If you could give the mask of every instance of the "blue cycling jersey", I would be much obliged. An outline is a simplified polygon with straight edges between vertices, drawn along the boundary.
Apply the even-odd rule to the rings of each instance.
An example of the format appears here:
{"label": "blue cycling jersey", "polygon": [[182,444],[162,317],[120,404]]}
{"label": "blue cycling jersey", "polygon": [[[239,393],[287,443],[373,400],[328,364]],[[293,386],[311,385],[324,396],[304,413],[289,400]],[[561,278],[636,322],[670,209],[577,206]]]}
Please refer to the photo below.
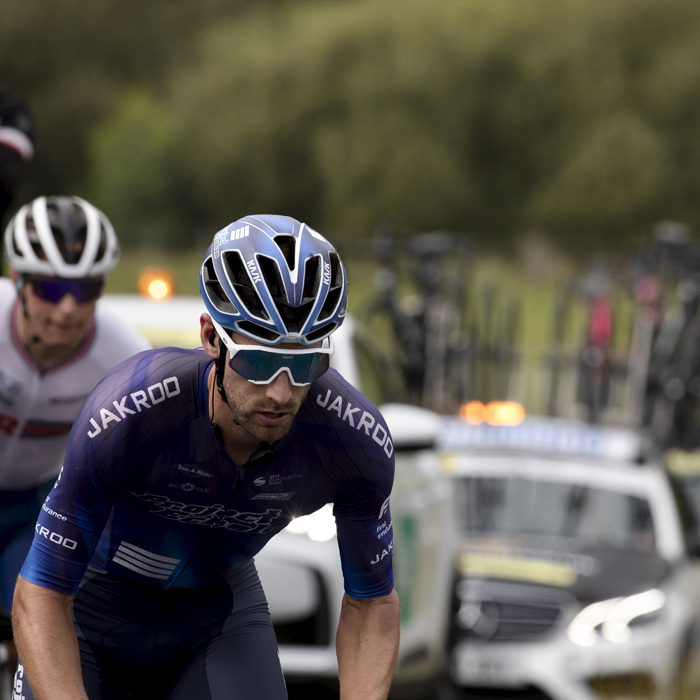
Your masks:
{"label": "blue cycling jersey", "polygon": [[166,349],[140,353],[112,370],[91,393],[74,423],[61,473],[40,514],[32,547],[20,575],[32,583],[66,594],[75,594],[87,567],[165,589],[197,587],[215,581],[254,556],[274,534],[282,530],[294,517],[310,513],[329,502],[333,502],[346,592],[355,598],[386,596],[393,588],[391,557],[393,543],[389,504],[394,468],[393,445],[385,424],[375,406],[332,369],[315,381],[289,432],[272,446],[274,451],[253,456],[246,465],[236,465],[217,440],[209,421],[207,379],[212,362],[201,350]]}

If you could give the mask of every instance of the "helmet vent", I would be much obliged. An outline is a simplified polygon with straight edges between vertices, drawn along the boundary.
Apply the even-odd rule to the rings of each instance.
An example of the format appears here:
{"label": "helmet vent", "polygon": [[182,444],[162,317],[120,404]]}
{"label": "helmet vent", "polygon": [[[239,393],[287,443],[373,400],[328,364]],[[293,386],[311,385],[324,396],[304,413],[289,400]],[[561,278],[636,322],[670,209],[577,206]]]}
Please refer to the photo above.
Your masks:
{"label": "helmet vent", "polygon": [[[290,304],[284,285],[278,263],[274,258],[258,255],[257,260],[261,272],[276,308],[288,332],[293,333],[299,333],[303,327],[310,314],[315,301],[304,296],[299,306]],[[318,262],[316,258],[316,267],[318,267]]]}
{"label": "helmet vent", "polygon": [[[32,217],[27,217],[25,224],[27,233],[27,237],[34,253],[39,260],[47,260],[47,257],[39,238],[34,220]],[[15,241],[13,238],[13,242],[15,245],[15,249],[18,255],[21,255],[21,252],[17,246]]]}
{"label": "helmet vent", "polygon": [[273,239],[280,249],[291,271],[295,270],[296,256],[296,237],[289,235],[278,235]]}
{"label": "helmet vent", "polygon": [[303,294],[301,302],[315,300],[319,289],[321,276],[320,261],[320,256],[316,255],[312,257],[308,258],[305,265]]}
{"label": "helmet vent", "polygon": [[337,323],[331,323],[321,328],[311,332],[307,336],[308,341],[313,342],[319,340],[333,332],[339,324]]}
{"label": "helmet vent", "polygon": [[208,257],[203,265],[202,272],[202,278],[207,296],[215,308],[223,313],[232,314],[238,314],[237,309],[227,297],[223,289],[216,276],[211,257]]}
{"label": "helmet vent", "polygon": [[264,320],[269,320],[269,315],[264,306],[252,282],[246,267],[239,251],[226,251],[222,256],[222,261],[232,287],[250,314]]}
{"label": "helmet vent", "polygon": [[58,248],[65,262],[69,264],[75,264],[79,263],[84,247],[87,235],[87,226],[81,226],[75,233],[75,237],[71,245],[64,235],[62,231],[54,227],[51,229]]}
{"label": "helmet vent", "polygon": [[50,224],[51,232],[62,257],[67,264],[74,265],[79,263],[84,250],[88,234],[86,217],[81,207],[74,203],[66,207],[59,207],[56,202],[48,202],[46,208]]}
{"label": "helmet vent", "polygon": [[101,261],[104,257],[106,252],[107,246],[107,233],[105,229],[104,225],[100,224],[100,242],[99,247],[97,253],[95,257],[95,262]]}
{"label": "helmet vent", "polygon": [[250,321],[245,320],[237,323],[236,325],[244,334],[261,339],[262,341],[275,342],[281,338],[280,334],[277,333],[264,328]]}
{"label": "helmet vent", "polygon": [[288,332],[293,333],[299,333],[302,329],[313,307],[314,301],[303,302],[298,306],[294,306],[275,300],[275,304]]}
{"label": "helmet vent", "polygon": [[277,262],[273,259],[266,256],[258,255],[256,258],[262,275],[273,299],[275,302],[280,301],[288,302],[288,299]]}
{"label": "helmet vent", "polygon": [[339,257],[336,253],[330,252],[329,256],[331,267],[330,283],[329,290],[321,310],[318,316],[318,320],[322,321],[328,318],[334,313],[343,292],[343,272]]}

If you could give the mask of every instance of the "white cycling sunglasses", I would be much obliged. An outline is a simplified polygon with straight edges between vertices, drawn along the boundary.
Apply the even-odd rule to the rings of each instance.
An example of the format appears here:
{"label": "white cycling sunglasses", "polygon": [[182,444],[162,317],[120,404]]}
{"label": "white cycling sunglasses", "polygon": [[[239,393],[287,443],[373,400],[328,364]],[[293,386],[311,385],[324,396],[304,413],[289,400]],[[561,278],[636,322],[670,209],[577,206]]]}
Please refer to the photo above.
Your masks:
{"label": "white cycling sunglasses", "polygon": [[281,372],[286,371],[292,384],[296,386],[307,386],[324,374],[330,366],[330,358],[333,353],[333,343],[330,337],[323,339],[321,347],[304,349],[286,349],[280,346],[246,345],[236,343],[219,323],[212,318],[214,327],[230,354],[229,365],[232,370],[250,382],[256,384],[267,384],[273,381]]}

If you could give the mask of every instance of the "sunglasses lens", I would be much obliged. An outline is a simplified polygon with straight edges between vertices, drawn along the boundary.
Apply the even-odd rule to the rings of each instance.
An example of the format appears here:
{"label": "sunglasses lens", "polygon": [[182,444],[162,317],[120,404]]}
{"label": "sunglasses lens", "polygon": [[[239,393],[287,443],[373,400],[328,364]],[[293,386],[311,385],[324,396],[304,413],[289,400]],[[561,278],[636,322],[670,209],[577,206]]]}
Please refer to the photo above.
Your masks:
{"label": "sunglasses lens", "polygon": [[51,303],[58,303],[68,293],[72,293],[78,303],[84,303],[95,300],[101,295],[105,281],[99,278],[77,279],[44,278],[30,280],[34,293],[42,299]]}
{"label": "sunglasses lens", "polygon": [[79,303],[83,303],[96,300],[102,293],[104,286],[104,279],[94,279],[77,280],[76,282],[82,289],[82,293],[76,288],[76,299]]}
{"label": "sunglasses lens", "polygon": [[316,353],[312,352],[295,355],[278,354],[255,349],[237,351],[231,358],[229,362],[231,369],[244,378],[251,382],[266,383],[270,381],[282,370],[288,370],[294,384],[299,385],[309,384],[320,377],[328,370],[330,360],[328,353]]}
{"label": "sunglasses lens", "polygon": [[31,280],[31,284],[34,294],[43,300],[54,303],[59,301],[62,297],[61,291],[54,286],[51,282],[51,280]]}

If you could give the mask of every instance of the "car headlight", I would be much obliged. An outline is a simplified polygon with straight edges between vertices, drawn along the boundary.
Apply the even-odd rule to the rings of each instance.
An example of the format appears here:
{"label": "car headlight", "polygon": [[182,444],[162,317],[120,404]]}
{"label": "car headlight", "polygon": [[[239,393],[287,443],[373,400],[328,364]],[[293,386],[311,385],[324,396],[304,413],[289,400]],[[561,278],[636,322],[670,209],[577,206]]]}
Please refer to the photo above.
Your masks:
{"label": "car headlight", "polygon": [[596,641],[598,628],[604,638],[610,642],[621,643],[627,642],[631,634],[629,627],[630,623],[636,618],[653,613],[661,609],[665,603],[665,594],[656,588],[641,593],[626,597],[620,597],[591,604],[581,610],[568,627],[568,636],[571,641],[581,646],[588,647],[594,645]]}
{"label": "car headlight", "polygon": [[326,504],[320,509],[311,514],[294,518],[285,529],[285,531],[296,534],[307,535],[311,540],[321,542],[331,540],[336,534],[336,526],[332,504]]}

